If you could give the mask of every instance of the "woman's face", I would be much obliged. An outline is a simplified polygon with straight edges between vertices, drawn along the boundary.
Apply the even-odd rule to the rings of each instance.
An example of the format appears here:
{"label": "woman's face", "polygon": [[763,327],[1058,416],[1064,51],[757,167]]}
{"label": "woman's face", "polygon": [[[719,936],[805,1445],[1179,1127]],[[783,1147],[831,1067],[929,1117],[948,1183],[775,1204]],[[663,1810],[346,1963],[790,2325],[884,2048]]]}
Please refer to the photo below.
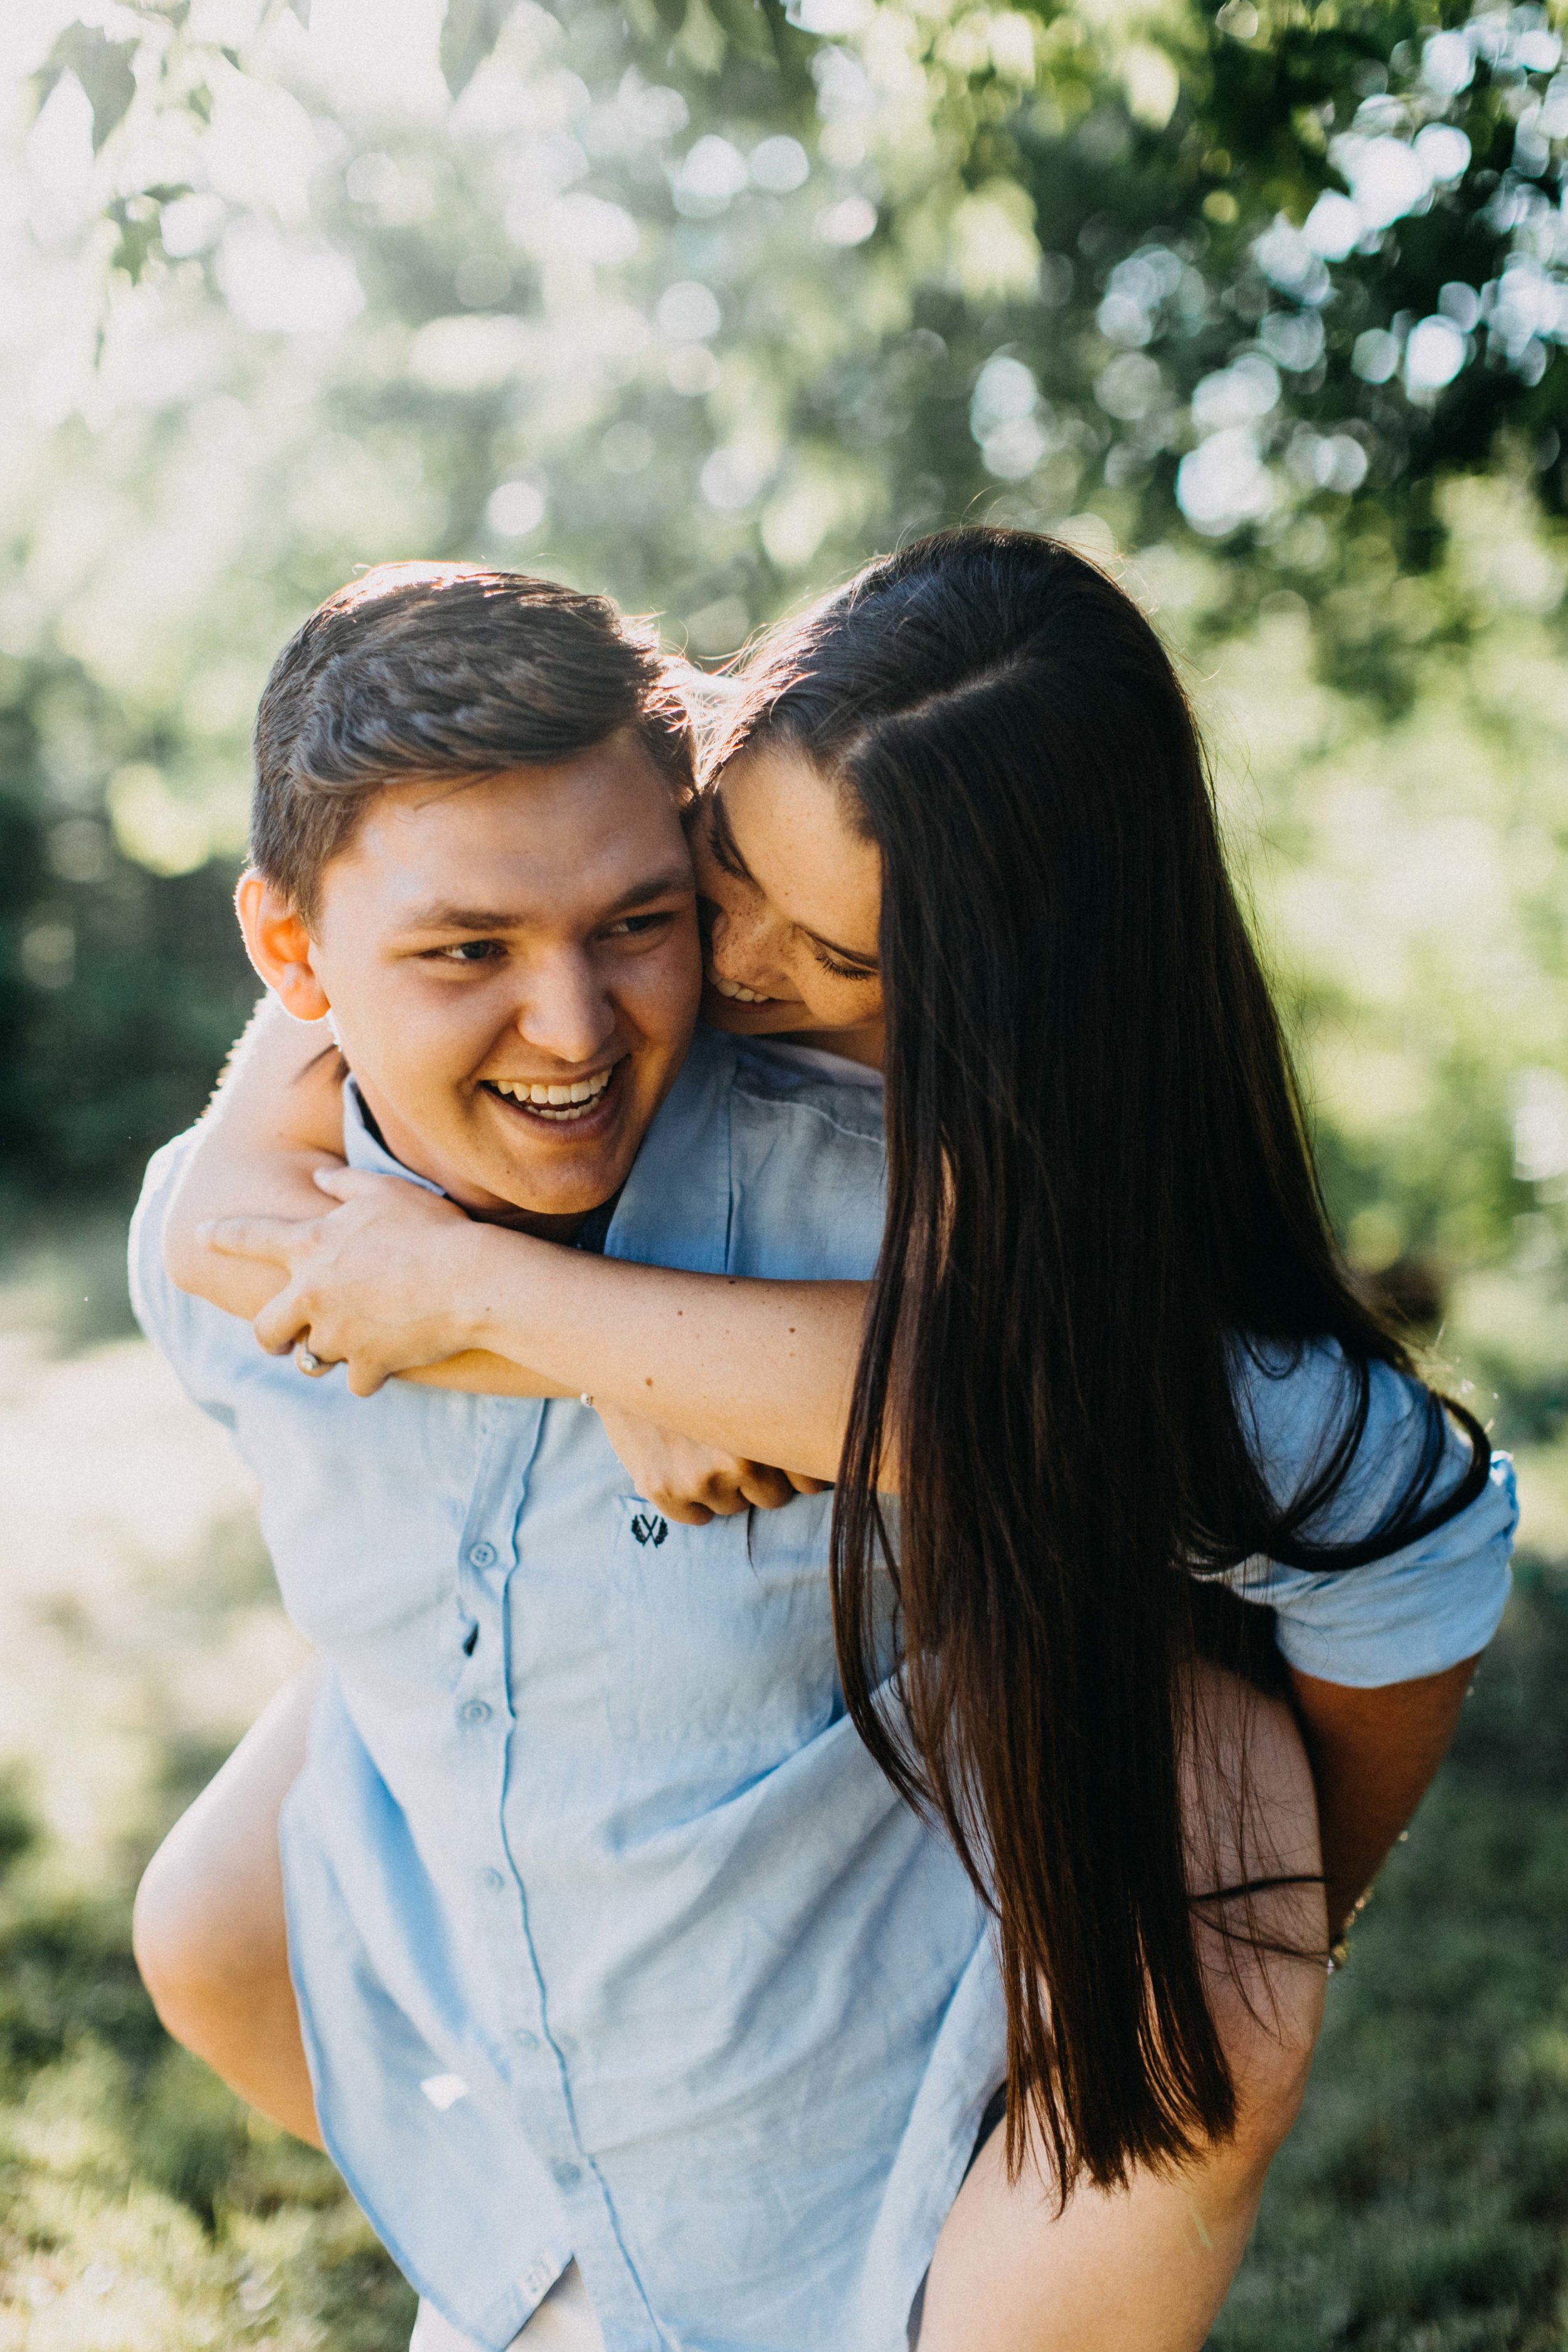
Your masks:
{"label": "woman's face", "polygon": [[880,883],[879,852],[846,822],[841,792],[800,754],[782,746],[764,746],[740,753],[718,777],[699,814],[692,844],[706,925],[705,1016],[720,1028],[748,1034],[787,1034],[879,1066],[885,1034],[878,952]]}

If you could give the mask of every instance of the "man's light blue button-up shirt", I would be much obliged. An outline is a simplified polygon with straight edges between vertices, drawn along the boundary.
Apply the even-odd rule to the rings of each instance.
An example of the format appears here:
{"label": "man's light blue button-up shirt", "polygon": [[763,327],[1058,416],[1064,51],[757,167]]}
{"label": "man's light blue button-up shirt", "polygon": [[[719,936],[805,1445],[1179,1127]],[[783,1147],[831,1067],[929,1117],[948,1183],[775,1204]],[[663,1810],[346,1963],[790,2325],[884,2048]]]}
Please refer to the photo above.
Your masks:
{"label": "man's light blue button-up shirt", "polygon": [[[827,1585],[828,1496],[695,1529],[665,1521],[633,1493],[594,1412],[575,1402],[475,1398],[395,1383],[367,1402],[260,1353],[246,1326],[172,1288],[162,1267],[163,1215],[190,1142],[183,1138],[153,1160],[132,1241],[139,1314],[198,1402],[227,1423],[263,1484],[263,1521],[289,1611],[329,1662],[306,1768],[287,1805],[283,1836],[291,1957],[327,2145],[408,2278],[466,2334],[500,2352],[574,2253],[612,2352],[904,2352],[908,2314],[1004,2063],[1003,2011],[984,1911],[946,1844],[895,1798],[847,1723],[836,1678]],[[876,1260],[882,1208],[881,1109],[875,1091],[702,1031],[616,1206],[608,1253],[701,1271],[785,1277],[863,1277]],[[1506,1465],[1464,1516],[1393,1560],[1338,1580],[1255,1565],[1248,1594],[1276,1606],[1285,1652],[1326,1677],[1371,1685],[1433,1672],[1482,1647],[1502,1606],[1514,1507]],[[1252,1380],[1261,1449],[1286,1488],[1297,1486],[1339,1410],[1336,1363],[1321,1350],[1284,1378]],[[1394,1375],[1375,1375],[1364,1504],[1397,1454],[1410,1400]],[[350,1091],[344,1137],[353,1164],[403,1174],[368,1132]]]}

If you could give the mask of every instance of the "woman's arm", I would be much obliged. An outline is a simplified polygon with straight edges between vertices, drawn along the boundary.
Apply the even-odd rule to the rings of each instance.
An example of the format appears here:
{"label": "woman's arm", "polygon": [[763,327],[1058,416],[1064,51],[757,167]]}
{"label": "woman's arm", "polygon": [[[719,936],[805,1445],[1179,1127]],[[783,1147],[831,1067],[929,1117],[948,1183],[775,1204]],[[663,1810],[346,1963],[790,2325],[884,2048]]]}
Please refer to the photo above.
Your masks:
{"label": "woman's arm", "polygon": [[[164,1261],[178,1286],[252,1322],[266,1344],[283,1349],[310,1328],[327,1363],[348,1360],[364,1393],[395,1370],[428,1384],[500,1395],[592,1395],[605,1409],[616,1449],[661,1510],[689,1518],[786,1498],[791,1484],[768,1463],[789,1463],[805,1486],[837,1475],[843,1414],[822,1411],[837,1373],[846,1398],[860,1339],[859,1284],[740,1284],[606,1261],[477,1223],[416,1185],[343,1173],[343,1066],[325,1025],[300,1024],[267,1001],[235,1050],[164,1224]],[[335,1249],[339,1278],[353,1285],[353,1322],[334,1337],[323,1310],[301,1313],[289,1267],[304,1265],[319,1234]],[[312,1178],[319,1171],[370,1192],[377,1212],[360,1202],[360,1250],[348,1251],[350,1211],[330,1215]],[[229,1246],[215,1246],[205,1227],[223,1223]],[[852,1291],[851,1316],[836,1301],[819,1291]],[[535,1336],[545,1340],[545,1357],[528,1352]],[[708,1466],[693,1456],[692,1443],[708,1448]],[[771,1363],[782,1339],[791,1360]],[[258,1255],[232,1245],[261,1239]]]}
{"label": "woman's arm", "polygon": [[342,1165],[342,1061],[327,1024],[298,1024],[269,997],[262,1002],[229,1058],[168,1212],[164,1231],[164,1260],[169,1276],[179,1287],[249,1321],[282,1286],[282,1270],[265,1261],[220,1255],[203,1244],[197,1229],[209,1219],[237,1214],[309,1218],[321,1214],[321,1196],[311,1181],[315,1171]]}
{"label": "woman's arm", "polygon": [[304,1224],[256,1216],[226,1220],[206,1237],[208,1245],[285,1267],[290,1278],[255,1321],[261,1344],[282,1352],[308,1329],[316,1355],[348,1364],[351,1387],[367,1395],[397,1372],[468,1386],[497,1388],[496,1360],[524,1364],[560,1392],[591,1394],[595,1401],[725,1452],[827,1481],[837,1476],[868,1286],[849,1282],[778,1282],[700,1275],[603,1258],[468,1220],[438,1197],[384,1177],[345,1171],[321,1180],[343,1205]]}
{"label": "woman's arm", "polygon": [[1478,1660],[1474,1655],[1440,1673],[1379,1687],[1352,1688],[1289,1669],[1290,1685],[1317,1790],[1331,1940],[1342,1935],[1385,1859],[1423,1798],[1450,1743]]}
{"label": "woman's arm", "polygon": [[[342,1088],[346,1069],[327,1024],[299,1024],[270,998],[263,1000],[230,1057],[168,1212],[164,1231],[164,1262],[170,1277],[179,1287],[245,1320],[254,1320],[287,1285],[287,1267],[275,1258],[244,1256],[213,1248],[204,1235],[211,1222],[237,1216],[315,1222],[323,1209],[313,1177],[343,1170]],[[541,1378],[517,1361],[472,1356],[423,1375],[432,1384],[483,1392],[551,1396],[574,1392]]]}

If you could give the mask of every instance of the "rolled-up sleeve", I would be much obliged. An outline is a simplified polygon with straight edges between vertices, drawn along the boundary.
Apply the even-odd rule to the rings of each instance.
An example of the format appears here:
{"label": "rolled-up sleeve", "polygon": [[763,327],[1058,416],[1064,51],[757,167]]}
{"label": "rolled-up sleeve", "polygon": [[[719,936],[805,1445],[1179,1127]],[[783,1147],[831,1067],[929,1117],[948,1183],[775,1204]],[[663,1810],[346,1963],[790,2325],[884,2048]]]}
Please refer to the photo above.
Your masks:
{"label": "rolled-up sleeve", "polygon": [[[1518,1506],[1512,1462],[1495,1453],[1486,1486],[1464,1509],[1423,1537],[1366,1565],[1335,1571],[1306,1570],[1255,1558],[1225,1579],[1245,1600],[1274,1608],[1278,1646],[1289,1664],[1302,1672],[1343,1685],[1370,1688],[1438,1674],[1479,1653],[1496,1630],[1508,1597]],[[1309,1350],[1289,1370],[1262,1361],[1243,1374],[1258,1456],[1272,1492],[1283,1505],[1300,1493],[1337,1444],[1353,1391],[1340,1350],[1326,1345]],[[1426,1429],[1424,1393],[1417,1383],[1382,1365],[1373,1366],[1365,1428],[1339,1494],[1306,1531],[1312,1540],[1352,1543],[1374,1535],[1410,1477]],[[1452,1491],[1470,1462],[1468,1439],[1450,1426],[1447,1454],[1430,1490],[1435,1500]]]}

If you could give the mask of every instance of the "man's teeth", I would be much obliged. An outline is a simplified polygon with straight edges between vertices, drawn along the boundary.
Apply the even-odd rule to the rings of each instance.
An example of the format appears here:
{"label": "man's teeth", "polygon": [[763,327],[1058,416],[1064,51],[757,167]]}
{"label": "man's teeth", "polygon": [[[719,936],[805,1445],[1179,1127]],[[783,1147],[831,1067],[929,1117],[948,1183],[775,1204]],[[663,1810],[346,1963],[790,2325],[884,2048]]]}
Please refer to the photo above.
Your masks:
{"label": "man's teeth", "polygon": [[777,1001],[773,998],[753,991],[716,973],[710,973],[711,983],[719,993],[727,999],[744,1003],[757,1003]]}
{"label": "man's teeth", "polygon": [[604,1092],[613,1075],[613,1067],[574,1082],[490,1081],[495,1091],[528,1107],[533,1114],[562,1122],[569,1122],[584,1117]]}

